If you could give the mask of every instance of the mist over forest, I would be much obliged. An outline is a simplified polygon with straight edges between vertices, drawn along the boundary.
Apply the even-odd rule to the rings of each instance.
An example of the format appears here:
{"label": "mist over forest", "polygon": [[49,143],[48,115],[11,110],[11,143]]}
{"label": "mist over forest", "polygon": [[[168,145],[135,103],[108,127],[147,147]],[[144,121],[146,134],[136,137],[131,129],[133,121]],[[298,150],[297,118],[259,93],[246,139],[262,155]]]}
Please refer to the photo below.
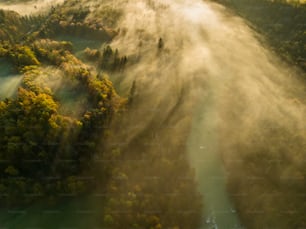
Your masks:
{"label": "mist over forest", "polygon": [[89,229],[93,228],[122,229],[219,229],[306,228],[306,9],[304,1],[266,0],[20,0],[1,0],[0,5],[0,228],[13,229],[37,228],[46,229],[68,228]]}

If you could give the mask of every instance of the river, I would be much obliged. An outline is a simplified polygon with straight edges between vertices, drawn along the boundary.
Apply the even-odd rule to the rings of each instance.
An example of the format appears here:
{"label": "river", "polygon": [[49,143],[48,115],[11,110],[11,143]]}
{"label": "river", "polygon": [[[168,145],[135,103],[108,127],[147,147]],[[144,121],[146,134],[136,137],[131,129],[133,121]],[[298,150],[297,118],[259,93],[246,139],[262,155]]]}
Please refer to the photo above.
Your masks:
{"label": "river", "polygon": [[198,190],[203,194],[204,208],[204,213],[202,225],[203,229],[221,229],[225,228],[232,229],[243,228],[240,224],[236,210],[228,195],[226,186],[227,178],[226,174],[219,150],[218,128],[219,129],[218,123],[219,115],[216,106],[217,95],[212,91],[208,91],[207,95],[202,98],[197,106],[195,114],[193,119],[193,123],[187,146],[187,151],[190,157],[190,161],[194,168],[196,173],[196,179],[198,182]]}
{"label": "river", "polygon": [[[287,104],[286,100],[279,85],[289,85],[291,81],[286,80],[286,73],[273,56],[261,43],[258,39],[258,35],[240,18],[230,13],[220,5],[196,0],[166,0],[160,1],[130,0],[115,0],[112,5],[124,11],[124,16],[119,23],[121,27],[120,33],[111,43],[112,48],[117,48],[129,58],[130,62],[125,72],[112,77],[118,90],[127,93],[133,82],[136,82],[138,94],[144,98],[140,103],[140,108],[131,125],[145,126],[153,120],[168,120],[171,115],[175,116],[175,127],[180,128],[180,121],[184,121],[187,117],[191,119],[191,128],[186,130],[189,134],[186,151],[192,167],[194,168],[199,190],[203,196],[204,212],[202,229],[217,228],[221,229],[242,228],[234,205],[227,191],[227,171],[223,163],[225,154],[221,150],[221,144],[237,140],[236,136],[256,127],[256,123],[265,119],[273,120],[280,112],[277,107],[270,104]],[[60,204],[52,214],[44,214],[44,207],[25,212],[2,211],[1,218],[6,222],[3,226],[13,229],[29,227],[52,228],[74,227],[79,228],[86,228],[86,223],[95,221],[92,214],[81,214],[77,209],[83,209],[83,201],[75,201]],[[227,140],[220,141],[220,134],[230,132]],[[130,132],[127,142],[139,133]],[[175,106],[180,106],[179,113],[172,114]],[[8,88],[15,88],[18,84],[10,83]],[[173,136],[166,136],[172,141],[176,136],[173,132]],[[9,90],[4,92],[10,95],[11,91]],[[63,214],[57,214],[58,208]],[[157,113],[151,110],[163,111]]]}

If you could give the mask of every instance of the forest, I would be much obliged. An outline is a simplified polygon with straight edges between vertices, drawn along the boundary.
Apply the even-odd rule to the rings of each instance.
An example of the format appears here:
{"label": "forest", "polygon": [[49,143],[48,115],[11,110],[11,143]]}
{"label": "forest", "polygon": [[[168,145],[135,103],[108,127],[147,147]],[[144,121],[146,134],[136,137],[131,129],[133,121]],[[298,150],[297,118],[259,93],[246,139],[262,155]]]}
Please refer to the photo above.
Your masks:
{"label": "forest", "polygon": [[[200,189],[201,181],[186,152],[191,140],[189,134],[194,125],[193,116],[197,111],[194,107],[201,96],[193,94],[200,86],[204,88],[203,98],[212,88],[210,80],[197,81],[198,68],[193,72],[187,70],[198,63],[198,54],[203,50],[197,45],[195,51],[188,49],[189,41],[196,42],[199,38],[190,34],[186,41],[174,40],[177,47],[173,48],[167,36],[162,36],[163,26],[157,27],[154,34],[143,31],[151,25],[143,25],[142,29],[137,27],[143,19],[137,19],[136,23],[124,25],[127,14],[123,7],[131,1],[122,1],[115,7],[112,1],[95,1],[67,0],[57,2],[41,13],[23,14],[0,8],[0,228],[24,228],[3,216],[12,209],[26,209],[31,206],[42,205],[46,208],[51,208],[86,197],[98,195],[102,198],[100,209],[93,228],[126,229],[132,228],[167,229],[219,228],[215,224],[212,228],[205,195]],[[306,163],[305,159],[306,140],[305,127],[298,124],[305,122],[305,84],[298,90],[286,91],[284,96],[301,93],[290,100],[298,110],[291,120],[283,123],[264,117],[252,125],[254,132],[239,135],[232,141],[234,129],[243,131],[243,123],[248,115],[241,106],[245,98],[232,90],[228,96],[237,104],[237,109],[224,105],[220,110],[221,116],[232,117],[216,138],[221,142],[218,149],[226,175],[226,189],[241,225],[234,228],[306,228],[306,200],[305,191]],[[245,20],[247,26],[255,31],[254,36],[286,66],[290,66],[303,84],[306,78],[306,4],[293,1],[247,0],[210,0],[208,4],[223,6],[227,12]],[[145,1],[150,12],[167,12],[171,1],[161,2]],[[6,92],[7,83],[15,77],[21,80],[8,88],[14,92],[4,97],[1,90]],[[169,80],[172,74],[180,76],[183,67],[188,74],[189,80],[177,78]],[[33,1],[3,1],[3,4],[32,4],[36,7]],[[180,57],[185,46],[191,57]],[[202,74],[216,74],[208,68]],[[130,34],[135,27],[137,39]],[[165,27],[168,34],[173,31],[171,27]],[[186,64],[178,58],[189,58]],[[183,36],[175,30],[173,36]],[[183,84],[172,88],[172,83]],[[215,65],[206,58],[207,64]],[[147,76],[156,78],[147,81]],[[202,150],[207,146],[196,146]],[[171,23],[172,15],[166,23]],[[173,91],[165,92],[168,87]],[[223,66],[225,60],[219,60]]]}
{"label": "forest", "polygon": [[[0,177],[0,203],[2,209],[18,209],[42,202],[51,207],[63,201],[89,195],[95,190],[106,195],[104,211],[100,213],[98,224],[110,228],[122,228],[129,224],[128,228],[193,228],[198,225],[201,206],[200,195],[196,192],[194,180],[167,180],[172,173],[181,173],[192,178],[192,172],[185,160],[174,161],[182,153],[164,155],[160,152],[151,152],[145,149],[147,155],[130,155],[129,146],[109,143],[116,134],[110,127],[114,119],[121,119],[127,116],[133,99],[133,92],[124,97],[118,95],[108,75],[118,71],[123,71],[128,61],[127,57],[119,53],[118,49],[113,49],[108,43],[116,34],[114,26],[121,13],[106,7],[102,9],[100,20],[86,18],[90,12],[88,8],[81,8],[77,1],[67,1],[62,5],[54,6],[46,15],[20,16],[16,12],[0,10],[1,33],[0,58],[12,64],[12,72],[23,75],[22,81],[15,94],[8,98],[1,98],[0,107]],[[82,50],[82,56],[77,58],[73,43],[59,38],[66,35],[75,36],[100,42],[104,47],[100,50],[87,47]],[[146,158],[145,162],[123,165],[111,162],[125,159],[125,157]],[[190,213],[186,214],[175,210],[179,206],[190,207]],[[141,180],[134,180],[134,169],[145,175]],[[156,171],[162,171],[162,177],[152,181],[146,177],[157,176]],[[157,157],[161,157],[156,165],[147,163]],[[158,194],[164,192],[170,193],[168,199]],[[149,138],[151,134],[144,133],[143,139]],[[125,210],[131,213],[126,215]]]}

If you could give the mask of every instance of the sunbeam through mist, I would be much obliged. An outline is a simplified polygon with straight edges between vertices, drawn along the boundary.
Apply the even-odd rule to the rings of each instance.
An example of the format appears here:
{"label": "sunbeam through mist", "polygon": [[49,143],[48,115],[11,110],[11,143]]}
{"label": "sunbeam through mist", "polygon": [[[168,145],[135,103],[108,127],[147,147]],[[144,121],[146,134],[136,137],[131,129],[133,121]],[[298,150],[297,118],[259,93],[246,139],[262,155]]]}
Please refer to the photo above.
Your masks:
{"label": "sunbeam through mist", "polygon": [[[9,198],[10,187],[19,187],[26,198],[24,205],[34,203],[33,197],[47,196],[46,200],[56,206],[56,200],[90,193],[90,196],[68,204],[69,209],[64,225],[68,225],[75,218],[80,218],[70,225],[100,225],[113,229],[146,228],[154,229],[235,228],[306,228],[306,219],[301,213],[306,211],[305,185],[306,169],[306,86],[302,70],[291,67],[270,50],[263,37],[244,20],[225,7],[212,1],[192,0],[56,0],[34,1],[0,2],[0,8],[16,11],[21,15],[40,15],[36,17],[20,15],[1,10],[4,25],[9,24],[8,19],[15,18],[14,24],[0,34],[9,40],[0,43],[0,57],[9,62],[0,65],[0,128],[0,177],[7,179],[0,186],[0,202],[13,206],[18,200],[18,193]],[[36,216],[16,217],[5,225],[24,226],[23,220],[32,226],[39,221]],[[61,222],[48,225],[54,218],[45,216],[43,225],[51,228]],[[18,27],[27,24],[30,31],[24,37]],[[43,205],[43,201],[29,209],[29,216]],[[9,221],[11,217],[0,209],[0,219]],[[89,210],[69,213],[76,205]],[[8,33],[16,32],[16,39]],[[9,73],[14,68],[19,74]],[[83,212],[82,217],[72,215]],[[19,156],[18,152],[28,152]]]}
{"label": "sunbeam through mist", "polygon": [[[241,186],[244,182],[250,180],[252,175],[243,166],[246,155],[251,153],[252,148],[261,147],[262,153],[270,151],[283,141],[282,136],[264,131],[269,128],[283,128],[283,135],[295,133],[300,136],[299,140],[291,143],[303,148],[295,156],[297,161],[293,160],[292,165],[288,165],[288,170],[292,169],[305,152],[305,86],[295,78],[295,70],[289,69],[261,44],[259,35],[253,31],[239,18],[231,14],[219,5],[201,1],[151,1],[132,1],[116,2],[125,13],[121,23],[121,31],[111,45],[129,55],[130,59],[135,60],[121,76],[114,76],[114,81],[118,83],[120,88],[128,88],[135,80],[137,87],[137,105],[132,115],[133,119],[128,121],[127,135],[122,138],[129,142],[146,129],[150,131],[153,122],[164,142],[173,142],[183,133],[189,133],[187,149],[191,166],[195,168],[198,185],[203,196],[204,212],[203,228],[209,228],[213,225],[220,228],[236,228],[240,227],[236,211],[232,204],[232,196],[246,191],[246,204],[248,198],[255,198],[254,203],[259,200]],[[292,148],[288,145],[283,145],[275,151],[284,151],[290,156]],[[257,135],[265,139],[276,138],[272,144],[258,142]],[[236,185],[228,195],[226,185]],[[158,47],[158,39],[163,40],[163,47]],[[249,207],[256,212],[257,204]],[[167,130],[170,125],[177,132]],[[241,149],[240,145],[247,145],[247,148]],[[267,210],[259,208],[258,211]],[[259,227],[265,226],[258,223]]]}

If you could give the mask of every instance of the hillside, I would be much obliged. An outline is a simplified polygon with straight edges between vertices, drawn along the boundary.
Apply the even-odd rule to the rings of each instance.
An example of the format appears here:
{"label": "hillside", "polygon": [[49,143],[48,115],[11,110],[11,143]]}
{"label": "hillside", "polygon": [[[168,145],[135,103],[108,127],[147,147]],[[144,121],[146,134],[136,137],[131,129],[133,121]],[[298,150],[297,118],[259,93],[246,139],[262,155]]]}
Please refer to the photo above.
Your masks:
{"label": "hillside", "polygon": [[240,0],[88,0],[16,0],[0,2],[0,226],[11,229],[44,228],[174,229],[305,228],[306,152],[306,83],[306,6],[296,1]]}
{"label": "hillside", "polygon": [[276,54],[281,56],[286,61],[299,67],[305,71],[306,69],[306,27],[305,23],[306,19],[306,4],[300,4],[293,0],[291,5],[284,1],[253,0],[230,0],[226,1],[220,0],[215,1],[231,9],[240,16],[246,19],[250,24],[253,27],[263,36],[269,47],[272,47]]}
{"label": "hillside", "polygon": [[[122,228],[122,225],[129,225],[135,228],[160,228],[165,227],[192,228],[199,224],[202,204],[193,177],[192,171],[187,162],[183,151],[176,145],[167,143],[169,148],[176,154],[164,154],[148,147],[146,142],[151,141],[152,132],[158,131],[158,127],[143,131],[140,137],[126,145],[122,144],[122,133],[125,127],[118,129],[117,124],[128,122],[132,105],[137,105],[134,96],[135,84],[128,85],[128,90],[119,97],[111,80],[118,73],[123,74],[130,59],[108,44],[118,35],[117,21],[121,16],[120,10],[113,9],[108,3],[93,6],[91,1],[81,6],[80,1],[66,1],[62,4],[53,5],[47,13],[23,15],[7,10],[0,10],[0,57],[4,64],[1,76],[7,83],[0,83],[0,89],[4,91],[12,87],[13,74],[18,76],[20,80],[14,92],[1,96],[0,107],[0,206],[0,219],[6,222],[4,226],[19,228],[33,225],[37,220],[35,216],[17,220],[7,212],[11,209],[37,209],[54,208],[67,209],[71,206],[81,204],[86,200],[84,205],[87,206],[98,193],[104,197],[93,200],[99,211],[93,218],[87,217],[96,226],[106,226],[110,228]],[[47,225],[47,221],[54,221],[51,226],[59,223],[50,218],[41,219],[38,225]],[[173,173],[191,178],[185,180],[169,178]],[[185,209],[189,208],[191,213],[185,214],[179,211],[168,211],[175,208]],[[122,164],[117,161],[132,160],[136,163]],[[143,152],[134,152],[133,148],[135,144]],[[169,198],[165,198],[158,193],[169,193]],[[70,208],[67,212],[67,217],[74,212]],[[131,211],[131,215],[126,215],[124,211]],[[161,176],[152,182],[154,176]],[[140,172],[144,177],[137,178]],[[152,164],[156,157],[160,159]],[[62,215],[64,224],[66,215]],[[148,159],[142,161],[143,156]],[[170,187],[164,185],[172,183]],[[4,70],[9,66],[9,71]]]}

